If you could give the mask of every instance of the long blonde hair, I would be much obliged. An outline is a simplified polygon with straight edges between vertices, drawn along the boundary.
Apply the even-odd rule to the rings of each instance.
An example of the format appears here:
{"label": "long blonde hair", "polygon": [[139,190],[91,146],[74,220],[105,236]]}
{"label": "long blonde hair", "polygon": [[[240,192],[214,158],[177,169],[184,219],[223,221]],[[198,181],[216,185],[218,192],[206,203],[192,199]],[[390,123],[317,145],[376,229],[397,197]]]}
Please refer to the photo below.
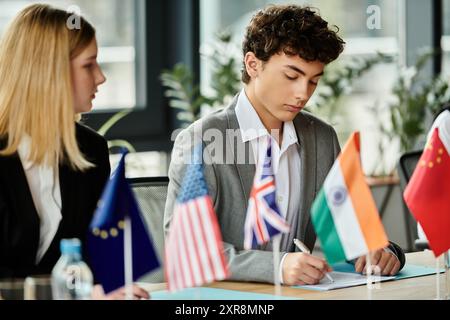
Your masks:
{"label": "long blonde hair", "polygon": [[32,143],[28,161],[38,164],[44,164],[54,167],[65,161],[74,169],[83,171],[93,166],[82,154],[77,143],[75,131],[75,121],[78,117],[74,112],[70,65],[70,61],[84,50],[95,39],[95,30],[83,17],[78,17],[81,28],[69,28],[67,24],[73,14],[46,5],[36,4],[26,8],[18,14],[4,35],[0,43],[0,138],[7,138],[7,147],[0,151],[0,155],[7,156],[16,153],[22,138],[26,135],[31,137]]}

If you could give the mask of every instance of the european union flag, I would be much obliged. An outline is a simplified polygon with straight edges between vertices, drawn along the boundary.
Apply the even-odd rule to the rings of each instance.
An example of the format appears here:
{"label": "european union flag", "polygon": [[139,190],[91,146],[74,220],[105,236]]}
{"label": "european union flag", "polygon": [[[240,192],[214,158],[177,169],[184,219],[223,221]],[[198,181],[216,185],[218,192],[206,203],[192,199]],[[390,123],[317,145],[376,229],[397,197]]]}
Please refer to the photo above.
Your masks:
{"label": "european union flag", "polygon": [[102,284],[104,291],[108,293],[123,286],[125,282],[124,251],[124,239],[125,219],[127,215],[131,222],[132,246],[133,282],[145,274],[159,267],[160,265],[148,231],[141,216],[140,211],[131,189],[125,177],[125,160],[126,152],[124,152],[115,172],[106,186],[91,223],[88,238],[88,246],[90,262],[96,280]]}

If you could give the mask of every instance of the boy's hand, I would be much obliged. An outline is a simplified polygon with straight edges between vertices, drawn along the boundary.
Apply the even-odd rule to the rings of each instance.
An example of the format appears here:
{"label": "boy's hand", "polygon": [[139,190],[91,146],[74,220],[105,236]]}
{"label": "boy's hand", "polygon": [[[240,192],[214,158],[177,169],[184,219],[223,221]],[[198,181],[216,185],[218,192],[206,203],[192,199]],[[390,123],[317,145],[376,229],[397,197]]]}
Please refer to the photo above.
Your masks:
{"label": "boy's hand", "polygon": [[[378,267],[381,273],[380,275],[386,276],[390,275],[391,276],[397,274],[400,268],[400,261],[393,253],[385,251],[384,249],[380,249],[370,254],[370,257],[372,266]],[[357,260],[355,264],[355,268],[356,272],[366,274],[367,270],[366,269],[366,256],[362,256]]]}
{"label": "boy's hand", "polygon": [[332,271],[332,270],[324,259],[316,257],[306,253],[294,252],[296,253],[288,253],[283,262],[282,268],[283,272],[283,283],[286,285],[310,285],[317,284],[324,277],[326,273]]}

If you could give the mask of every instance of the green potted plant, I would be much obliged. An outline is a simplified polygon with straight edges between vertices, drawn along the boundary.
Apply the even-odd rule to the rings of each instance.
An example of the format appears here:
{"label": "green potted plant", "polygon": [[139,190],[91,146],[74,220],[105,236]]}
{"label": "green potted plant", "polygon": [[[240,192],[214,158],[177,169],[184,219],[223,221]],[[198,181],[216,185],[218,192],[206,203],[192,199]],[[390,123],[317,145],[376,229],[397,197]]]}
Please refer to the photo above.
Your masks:
{"label": "green potted plant", "polygon": [[399,176],[396,169],[400,156],[405,152],[422,149],[424,144],[431,120],[442,105],[450,100],[450,91],[447,81],[440,76],[432,77],[424,77],[423,71],[427,63],[434,54],[430,52],[426,52],[419,55],[414,66],[401,68],[397,79],[392,89],[392,101],[383,107],[376,105],[369,108],[379,132],[378,151],[378,158],[371,171],[372,175],[367,178],[370,186],[390,239],[400,245],[406,250],[413,250],[411,235],[411,218],[408,212],[404,210],[402,193]]}
{"label": "green potted plant", "polygon": [[[202,116],[202,107],[210,111],[225,106],[232,97],[239,92],[241,87],[240,74],[241,60],[231,53],[236,51],[230,34],[224,32],[217,35],[217,41],[204,57],[212,61],[213,69],[211,81],[212,94],[206,95],[201,92],[199,86],[194,85],[192,72],[185,64],[177,64],[171,69],[163,71],[160,78],[164,87],[166,87],[165,95],[169,100],[169,105],[178,111],[177,116],[184,128]],[[325,73],[320,82],[318,90],[306,110],[315,114],[331,124],[335,124],[342,113],[339,108],[341,98],[349,92],[354,81],[380,63],[388,63],[393,61],[393,57],[378,52],[375,56],[365,59],[354,58],[347,64],[343,66],[336,66]]]}
{"label": "green potted plant", "polygon": [[[100,135],[105,136],[110,129],[118,122],[129,114],[130,114],[132,110],[130,109],[126,109],[119,112],[114,115],[103,124],[97,131]],[[121,139],[117,139],[115,140],[109,140],[107,141],[108,145],[108,149],[123,147],[127,148],[129,152],[136,152],[136,151],[132,144],[125,140]]]}
{"label": "green potted plant", "polygon": [[[392,90],[394,100],[382,112],[375,106],[370,109],[377,122],[378,129],[381,137],[378,143],[379,156],[379,160],[376,165],[372,170],[375,175],[396,176],[396,164],[399,158],[403,153],[417,149],[421,149],[425,141],[425,137],[428,130],[428,120],[432,118],[444,103],[450,101],[450,93],[449,86],[446,80],[439,76],[428,79],[423,78],[422,72],[426,64],[433,55],[433,53],[427,52],[419,56],[415,65],[408,68],[401,69],[399,76]],[[387,154],[396,154],[388,160],[383,156]],[[386,117],[382,117],[383,113]]]}
{"label": "green potted plant", "polygon": [[[114,149],[121,148],[126,148],[130,152],[130,156],[127,157],[127,172],[134,172],[138,176],[145,176],[146,168],[145,163],[142,159],[136,152],[136,150],[133,145],[129,142],[123,139],[115,139],[111,140],[107,140],[108,148],[111,154]],[[108,131],[116,124],[125,117],[132,112],[132,109],[125,109],[115,114],[104,123],[97,131],[101,135],[105,137]],[[111,167],[115,167],[119,160],[119,155],[112,155],[111,160]]]}
{"label": "green potted plant", "polygon": [[184,64],[180,63],[175,65],[172,69],[163,71],[160,77],[162,84],[166,88],[165,95],[169,100],[169,106],[177,110],[177,117],[182,123],[182,127],[185,127],[202,116],[202,108],[210,109],[207,112],[226,105],[227,101],[239,91],[240,85],[239,62],[232,54],[224,54],[224,52],[231,52],[225,48],[233,46],[231,34],[226,33],[221,33],[216,36],[217,40],[212,49],[212,50],[204,56],[212,62],[213,70],[211,81],[212,94],[208,95],[202,93],[198,85],[194,85],[194,77],[191,70]]}
{"label": "green potted plant", "polygon": [[344,96],[349,94],[355,81],[360,78],[369,71],[376,65],[382,63],[390,63],[395,59],[391,56],[378,52],[374,56],[367,58],[354,58],[348,63],[342,66],[339,65],[325,72],[319,83],[319,87],[310,104],[307,108],[307,110],[323,119],[332,125],[334,125],[341,120],[340,118],[343,114],[341,101]]}

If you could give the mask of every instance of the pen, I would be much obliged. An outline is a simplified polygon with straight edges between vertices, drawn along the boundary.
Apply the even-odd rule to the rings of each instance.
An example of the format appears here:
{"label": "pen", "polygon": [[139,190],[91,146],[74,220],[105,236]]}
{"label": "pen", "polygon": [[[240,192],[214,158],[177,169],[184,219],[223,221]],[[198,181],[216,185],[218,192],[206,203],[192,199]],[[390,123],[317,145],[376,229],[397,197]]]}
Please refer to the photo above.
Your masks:
{"label": "pen", "polygon": [[[309,249],[299,240],[297,239],[293,239],[293,241],[294,243],[301,252],[309,254],[311,253]],[[325,273],[325,276],[330,280],[328,281],[334,282],[333,278],[327,273]]]}

